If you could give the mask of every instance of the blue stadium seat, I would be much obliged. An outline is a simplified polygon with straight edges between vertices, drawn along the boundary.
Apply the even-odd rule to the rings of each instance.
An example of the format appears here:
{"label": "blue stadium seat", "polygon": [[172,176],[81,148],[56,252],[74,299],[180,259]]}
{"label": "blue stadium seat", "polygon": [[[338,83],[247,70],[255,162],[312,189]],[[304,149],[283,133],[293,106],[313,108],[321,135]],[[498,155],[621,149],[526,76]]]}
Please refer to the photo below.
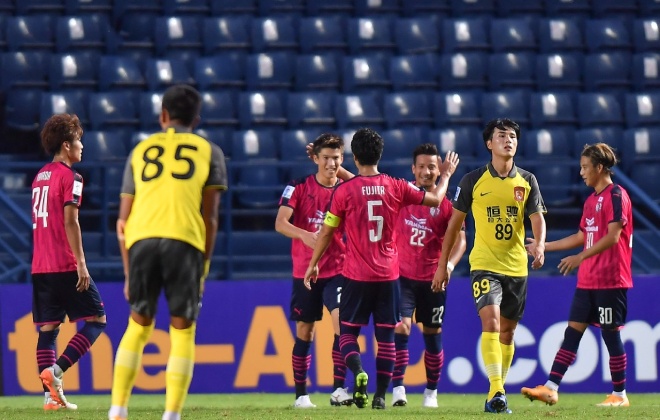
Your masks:
{"label": "blue stadium seat", "polygon": [[449,15],[451,11],[449,0],[407,0],[402,2],[402,11],[405,16],[425,16],[432,15],[438,17],[444,17]]}
{"label": "blue stadium seat", "polygon": [[[138,2],[131,0],[115,0],[114,9],[114,19],[123,18],[128,15],[151,15],[153,16],[162,14],[162,7],[161,0],[142,0]],[[147,28],[152,29],[153,27]]]}
{"label": "blue stadium seat", "polygon": [[660,124],[660,93],[657,92],[653,93],[629,93],[625,95],[625,107],[626,125],[630,128],[650,126],[656,126]]}
{"label": "blue stadium seat", "polygon": [[85,160],[91,162],[113,160],[123,160],[128,156],[128,152],[124,132],[120,130],[108,130],[106,131],[85,131],[82,140],[84,147],[83,153]]}
{"label": "blue stadium seat", "polygon": [[631,76],[634,89],[638,91],[656,90],[660,89],[660,54],[650,52],[633,54],[632,67],[632,72]]}
{"label": "blue stadium seat", "polygon": [[407,178],[411,178],[411,172],[410,167],[412,163],[412,157],[414,148],[418,145],[427,142],[428,131],[413,127],[402,128],[383,130],[380,133],[384,141],[384,147],[381,162],[394,162],[396,161],[405,163],[407,167]]}
{"label": "blue stadium seat", "polygon": [[589,52],[611,52],[614,50],[620,50],[629,52],[632,48],[631,37],[625,23],[621,20],[614,18],[609,19],[591,19],[585,21],[585,40]]}
{"label": "blue stadium seat", "polygon": [[287,114],[289,127],[293,129],[298,128],[317,127],[321,129],[330,131],[334,128],[335,124],[334,108],[335,96],[334,92],[297,92],[288,94],[288,110]]}
{"label": "blue stadium seat", "polygon": [[400,18],[395,20],[395,37],[398,53],[402,54],[436,53],[441,50],[440,34],[437,20],[431,17],[417,17],[415,18]]}
{"label": "blue stadium seat", "polygon": [[45,92],[41,95],[40,116],[40,121],[42,125],[53,115],[66,113],[71,114],[77,114],[83,127],[88,124],[88,92],[82,91],[63,91],[61,92]]}
{"label": "blue stadium seat", "polygon": [[65,0],[65,11],[66,15],[74,16],[88,14],[104,15],[109,18],[111,16],[113,9],[113,0]]}
{"label": "blue stadium seat", "polygon": [[[291,239],[270,229],[265,231],[234,231],[231,235],[232,250],[231,257],[233,261],[235,276],[251,279],[260,278],[277,278],[276,272],[280,276],[290,276],[292,270],[290,253]],[[284,186],[277,191],[278,199]],[[255,261],[254,255],[260,255],[259,261]]]}
{"label": "blue stadium seat", "polygon": [[355,55],[372,53],[379,54],[383,57],[393,53],[396,46],[394,40],[394,36],[391,19],[384,17],[362,17],[358,18],[352,18],[347,20],[347,32],[348,46],[351,54]]}
{"label": "blue stadium seat", "polygon": [[273,89],[283,90],[285,91],[291,89],[293,82],[293,76],[294,58],[289,52],[283,51],[275,51],[248,55],[246,62],[246,86],[248,90]]}
{"label": "blue stadium seat", "polygon": [[490,51],[490,42],[488,38],[486,21],[481,18],[454,18],[452,19],[446,19],[443,23],[443,28],[444,52],[452,52],[469,50],[486,51]]}
{"label": "blue stadium seat", "polygon": [[304,163],[307,168],[306,171],[313,172],[313,167],[306,152],[306,144],[313,143],[322,132],[322,131],[314,127],[305,127],[305,129],[286,130],[281,133],[280,137],[278,154],[281,160],[286,161],[294,161],[300,163]]}
{"label": "blue stadium seat", "polygon": [[200,90],[208,90],[223,89],[235,91],[241,90],[245,85],[245,58],[242,54],[236,53],[226,53],[209,56],[199,57],[194,61],[194,78]]}
{"label": "blue stadium seat", "polygon": [[26,51],[30,50],[46,52],[52,51],[55,45],[54,21],[50,15],[35,15],[31,16],[21,16],[9,17],[6,22],[6,35],[7,47],[9,51]]}
{"label": "blue stadium seat", "polygon": [[323,54],[327,53],[344,54],[348,48],[346,32],[346,25],[345,18],[341,16],[315,16],[300,19],[300,51],[305,54]]}
{"label": "blue stadium seat", "polygon": [[529,123],[528,112],[528,99],[526,93],[519,91],[503,91],[501,92],[486,92],[482,95],[481,108],[481,114],[484,122],[499,118],[508,118],[513,120],[519,124],[523,128]]}
{"label": "blue stadium seat", "polygon": [[252,47],[255,52],[261,52],[267,50],[288,50],[296,53],[299,47],[297,31],[298,25],[296,19],[286,16],[275,16],[273,17],[254,18],[251,23],[251,29]]}
{"label": "blue stadium seat", "polygon": [[621,106],[614,95],[601,93],[580,93],[578,96],[578,113],[581,127],[590,127],[602,125],[623,125],[623,115]]}
{"label": "blue stadium seat", "polygon": [[595,54],[587,54],[584,63],[584,89],[587,91],[617,93],[624,93],[629,90],[631,83],[631,56],[627,53],[614,52],[608,53],[604,52]]}
{"label": "blue stadium seat", "polygon": [[633,182],[653,199],[656,203],[660,203],[660,189],[658,188],[657,181],[660,177],[660,165],[657,163],[643,163],[637,164],[631,169],[631,173],[630,175]]}
{"label": "blue stadium seat", "polygon": [[141,92],[139,95],[139,110],[140,128],[142,131],[153,132],[160,131],[161,129],[159,120],[162,109],[162,100],[163,92]]}
{"label": "blue stadium seat", "polygon": [[305,0],[258,0],[258,11],[261,16],[284,15],[297,16],[301,15],[306,9]]}
{"label": "blue stadium seat", "polygon": [[581,52],[586,48],[578,22],[574,18],[557,16],[557,17],[541,19],[538,24],[539,30],[539,51],[543,53],[550,53],[567,51],[574,52]]}
{"label": "blue stadium seat", "polygon": [[51,56],[49,67],[49,82],[51,90],[76,89],[83,89],[96,90],[98,83],[98,68],[99,64],[98,60],[92,60],[89,55],[83,54],[72,53],[68,54],[56,54]]}
{"label": "blue stadium seat", "polygon": [[600,142],[608,144],[619,151],[623,136],[623,129],[618,125],[615,126],[583,128],[576,130],[573,144],[574,146],[573,152],[575,157],[579,157],[585,144],[592,144]]}
{"label": "blue stadium seat", "polygon": [[90,51],[98,54],[102,54],[106,53],[107,49],[105,34],[110,31],[108,22],[104,16],[96,15],[83,15],[81,16],[63,16],[58,18],[56,24],[56,47],[59,52],[73,52]]}
{"label": "blue stadium seat", "polygon": [[506,17],[514,16],[535,17],[541,16],[545,13],[544,0],[507,0],[505,1],[498,1],[497,5],[497,9],[499,16]]}
{"label": "blue stadium seat", "polygon": [[[235,193],[238,205],[243,208],[254,209],[275,208],[278,203],[282,188],[282,184],[280,180],[280,172],[278,166],[274,163],[259,162],[247,167],[240,167],[237,171],[237,177]],[[256,243],[253,243],[252,248],[254,253]],[[254,263],[251,263],[249,267],[254,268]],[[273,266],[269,263],[269,270]],[[260,244],[259,247],[265,244]]]}
{"label": "blue stadium seat", "polygon": [[639,6],[639,16],[647,16],[658,15],[660,12],[660,3],[656,0],[638,0]]}
{"label": "blue stadium seat", "polygon": [[271,91],[260,91],[258,92],[241,92],[239,95],[239,116],[240,126],[244,129],[259,127],[272,128],[284,127],[287,123],[285,105],[278,93]]}
{"label": "blue stadium seat", "polygon": [[547,207],[564,207],[573,203],[575,199],[573,192],[573,186],[575,182],[573,171],[570,167],[559,165],[550,165],[542,164],[535,167],[533,171],[541,188],[541,192],[544,202]]}
{"label": "blue stadium seat", "polygon": [[130,56],[142,64],[144,64],[148,58],[155,56],[154,29],[156,16],[147,13],[143,14],[139,13],[131,13],[121,17],[118,23],[118,29],[116,33],[111,32],[107,35],[106,39],[108,43],[108,52],[113,54]]}
{"label": "blue stadium seat", "polygon": [[512,52],[519,51],[536,52],[537,48],[536,35],[532,28],[532,22],[524,18],[502,18],[490,20],[490,39],[493,52]]}
{"label": "blue stadium seat", "polygon": [[350,16],[354,14],[355,4],[354,0],[335,0],[331,2],[324,0],[307,0],[307,16],[315,16],[328,14],[335,15]]}
{"label": "blue stadium seat", "polygon": [[40,109],[42,90],[30,89],[14,89],[7,94],[4,112],[5,116],[5,124],[11,128],[22,131],[37,131],[40,126]]}
{"label": "blue stadium seat", "polygon": [[3,90],[7,90],[13,88],[25,88],[44,89],[48,87],[47,78],[47,71],[50,58],[50,54],[36,51],[26,52],[17,51],[1,54],[0,59],[2,71],[0,75]]}
{"label": "blue stadium seat", "polygon": [[210,1],[211,11],[212,16],[241,15],[245,15],[249,16],[256,15],[258,11],[257,6],[257,0],[224,0],[222,1]]}
{"label": "blue stadium seat", "polygon": [[600,0],[592,2],[592,13],[595,18],[608,17],[620,19],[629,19],[635,17],[638,12],[638,7],[636,1],[603,0]]}
{"label": "blue stadium seat", "polygon": [[210,14],[211,10],[210,4],[208,4],[213,2],[209,0],[163,0],[162,10],[165,16],[192,16],[201,18]]}
{"label": "blue stadium seat", "polygon": [[4,15],[14,15],[15,13],[15,5],[13,0],[0,0],[0,13]]}
{"label": "blue stadium seat", "polygon": [[636,52],[643,52],[647,51],[652,52],[656,52],[660,50],[660,18],[647,17],[634,20],[633,23],[633,44]]}
{"label": "blue stadium seat", "polygon": [[384,116],[388,128],[419,127],[430,127],[433,122],[430,96],[427,92],[413,91],[407,92],[395,92],[386,94],[384,98]]}
{"label": "blue stadium seat", "polygon": [[400,15],[400,9],[399,0],[355,0],[355,16],[364,16],[385,15],[395,17]]}
{"label": "blue stadium seat", "polygon": [[439,151],[444,160],[445,154],[449,151],[454,151],[459,154],[462,164],[469,162],[473,162],[477,154],[474,147],[478,147],[482,148],[481,134],[478,128],[465,126],[467,127],[456,127],[439,129],[430,131],[429,136],[429,141],[437,145]]}
{"label": "blue stadium seat", "polygon": [[106,55],[100,57],[99,72],[99,89],[102,91],[109,91],[115,89],[119,89],[136,91],[141,91],[145,88],[146,84],[144,77],[137,61],[130,57]]}
{"label": "blue stadium seat", "polygon": [[353,92],[365,90],[383,92],[389,89],[390,85],[390,81],[386,73],[386,68],[382,59],[378,57],[370,56],[349,56],[343,58],[343,92]]}
{"label": "blue stadium seat", "polygon": [[162,17],[157,17],[155,22],[154,35],[156,52],[159,56],[163,57],[180,59],[193,60],[202,54],[202,46],[200,26],[200,20],[192,16],[164,16]]}
{"label": "blue stadium seat", "polygon": [[445,90],[481,90],[487,87],[486,72],[488,55],[483,54],[479,52],[456,52],[458,53],[444,54],[441,55],[438,73],[440,78],[440,86]]}
{"label": "blue stadium seat", "polygon": [[470,125],[479,126],[482,122],[479,105],[480,98],[480,94],[475,92],[445,92],[435,92],[433,105],[435,124],[437,128],[449,127],[459,125]]}
{"label": "blue stadium seat", "polygon": [[577,127],[577,119],[575,110],[573,94],[565,92],[537,93],[531,93],[530,100],[530,112],[531,126],[535,128],[553,127],[563,127],[567,126],[573,128]]}
{"label": "blue stadium seat", "polygon": [[92,130],[127,129],[137,129],[139,125],[136,100],[135,95],[129,92],[114,91],[112,92],[99,92],[90,94],[88,114]]}
{"label": "blue stadium seat", "polygon": [[260,160],[269,159],[273,160],[277,159],[277,155],[278,147],[274,133],[270,130],[247,130],[245,131],[234,131],[233,138],[231,156],[235,161]]}
{"label": "blue stadium seat", "polygon": [[295,81],[295,89],[300,91],[311,90],[338,90],[340,83],[340,77],[335,58],[331,55],[298,55],[296,59],[294,75]]}
{"label": "blue stadium seat", "polygon": [[202,38],[204,46],[204,55],[208,56],[235,50],[247,53],[251,48],[252,44],[250,26],[251,28],[251,18],[246,16],[220,16],[216,17],[208,17],[203,20],[203,34]]}
{"label": "blue stadium seat", "polygon": [[490,16],[494,15],[495,9],[495,0],[450,0],[453,16],[476,15],[485,15]]}
{"label": "blue stadium seat", "polygon": [[568,132],[550,125],[546,128],[527,131],[519,142],[519,149],[523,149],[525,159],[531,159],[545,162],[548,160],[564,160],[571,159],[573,145],[573,138],[569,137]]}
{"label": "blue stadium seat", "polygon": [[384,122],[383,113],[377,95],[370,93],[363,93],[359,94],[347,94],[337,95],[335,102],[335,114],[339,128],[357,128],[367,126],[375,128],[382,127]]}
{"label": "blue stadium seat", "polygon": [[536,56],[536,82],[538,91],[553,91],[562,90],[574,91],[582,89],[582,67],[580,58],[577,54],[573,54],[551,53],[553,54],[540,54]]}
{"label": "blue stadium seat", "polygon": [[512,89],[523,89],[530,90],[535,87],[534,73],[535,71],[535,59],[533,55],[528,53],[494,53],[489,56],[489,86],[491,90]]}
{"label": "blue stadium seat", "polygon": [[0,52],[2,52],[6,51],[7,47],[7,24],[8,16],[4,15],[5,14],[0,14]]}
{"label": "blue stadium seat", "polygon": [[393,90],[420,89],[428,89],[435,90],[438,86],[435,68],[433,61],[436,56],[432,54],[425,55],[419,54],[413,55],[406,55],[391,57],[389,61],[389,73],[392,84]]}
{"label": "blue stadium seat", "polygon": [[234,130],[223,127],[218,128],[216,127],[206,127],[202,128],[195,129],[195,134],[196,134],[215,144],[220,147],[227,158],[231,158],[232,147]]}
{"label": "blue stadium seat", "polygon": [[590,17],[591,13],[591,4],[590,0],[572,0],[568,1],[564,0],[545,0],[546,15],[555,17],[564,16],[573,16],[582,19]]}
{"label": "blue stadium seat", "polygon": [[64,6],[62,0],[21,0],[15,2],[16,6],[16,15],[20,16],[32,14],[39,14],[44,15],[48,14],[53,15],[57,15],[64,12]]}
{"label": "blue stadium seat", "polygon": [[145,66],[145,77],[148,90],[156,91],[157,90],[163,90],[172,85],[181,83],[193,85],[195,82],[189,71],[185,61],[180,59],[151,58],[146,61]]}
{"label": "blue stadium seat", "polygon": [[650,127],[646,128],[637,128],[624,130],[624,138],[620,152],[622,169],[628,173],[636,165],[642,163],[649,163],[660,164],[660,128],[656,127]]}

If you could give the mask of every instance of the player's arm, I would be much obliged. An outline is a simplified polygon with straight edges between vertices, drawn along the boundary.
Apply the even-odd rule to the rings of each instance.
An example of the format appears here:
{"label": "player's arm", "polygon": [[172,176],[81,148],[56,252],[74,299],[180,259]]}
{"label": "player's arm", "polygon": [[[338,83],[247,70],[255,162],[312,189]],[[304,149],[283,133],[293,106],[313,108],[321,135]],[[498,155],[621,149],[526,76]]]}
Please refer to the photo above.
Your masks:
{"label": "player's arm", "polygon": [[619,240],[623,227],[623,222],[619,221],[608,223],[608,233],[590,247],[575,255],[569,256],[562,259],[558,267],[563,275],[567,275],[573,270],[578,267],[581,262],[588,258],[601,253],[615,245]]}
{"label": "player's arm", "polygon": [[459,262],[467,248],[467,243],[465,230],[461,229],[459,232],[456,243],[452,249],[448,261],[447,266],[447,270],[451,273]]}
{"label": "player's arm", "polygon": [[125,279],[124,290],[124,296],[128,301],[128,290],[129,268],[129,264],[128,251],[125,244],[125,228],[126,222],[131,212],[134,199],[134,196],[129,194],[122,194],[120,198],[119,215],[116,224],[116,231],[123,267]]}
{"label": "player's arm", "polygon": [[544,257],[546,246],[545,242],[546,236],[546,225],[544,216],[542,212],[537,212],[530,215],[530,219],[533,235],[533,241],[526,247],[528,252],[534,259],[532,263],[532,268],[537,269],[542,267],[544,263]]}
{"label": "player's arm", "polygon": [[293,225],[290,221],[291,217],[293,214],[293,208],[283,205],[279,207],[275,223],[275,230],[279,233],[291,239],[299,239],[307,246],[313,249],[315,245],[317,237],[317,232],[310,232]]}
{"label": "player's arm", "polygon": [[[545,243],[545,251],[548,252],[559,251],[566,250],[583,246],[584,240],[583,232],[580,230],[575,233],[558,240]],[[533,241],[533,239],[529,238],[526,240],[529,242]]]}
{"label": "player's arm", "polygon": [[445,159],[440,166],[440,175],[438,178],[438,184],[431,190],[427,191],[422,202],[423,205],[431,207],[438,207],[446,195],[450,177],[454,173],[459,162],[458,154],[450,150],[446,155]]}
{"label": "player's arm", "polygon": [[467,214],[454,208],[450,219],[447,228],[443,242],[442,249],[438,264],[438,268],[434,276],[431,288],[435,292],[439,292],[445,289],[449,280],[449,274],[447,269],[448,261],[454,247],[459,240],[459,236]]}
{"label": "player's arm", "polygon": [[341,219],[328,211],[323,224],[319,232],[311,259],[305,274],[304,281],[305,286],[309,289],[311,289],[311,281],[316,282],[319,273],[318,270],[318,263],[331,242],[335,231],[339,226]]}
{"label": "player's arm", "polygon": [[86,261],[83,248],[81,231],[78,218],[79,208],[74,204],[70,204],[64,206],[64,224],[67,240],[75,258],[77,263],[78,281],[76,285],[77,291],[81,292],[88,289],[90,282],[90,276],[86,265]]}
{"label": "player's arm", "polygon": [[355,175],[342,166],[338,166],[340,167],[337,170],[337,177],[342,180],[346,181],[354,177]]}
{"label": "player's arm", "polygon": [[218,216],[220,201],[220,191],[216,188],[204,188],[202,196],[202,216],[204,221],[206,234],[205,241],[204,264],[204,277],[209,274],[210,262],[216,242],[218,227]]}

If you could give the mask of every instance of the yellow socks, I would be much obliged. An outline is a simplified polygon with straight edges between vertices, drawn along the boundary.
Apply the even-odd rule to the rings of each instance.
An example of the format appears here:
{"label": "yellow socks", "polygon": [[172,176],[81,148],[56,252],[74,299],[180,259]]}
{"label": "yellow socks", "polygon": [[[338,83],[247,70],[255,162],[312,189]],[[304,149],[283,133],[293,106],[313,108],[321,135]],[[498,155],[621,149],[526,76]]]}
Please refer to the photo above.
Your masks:
{"label": "yellow socks", "polygon": [[129,318],[128,326],[125,332],[117,350],[115,360],[112,390],[112,406],[127,407],[128,403],[138,370],[140,368],[142,355],[145,346],[154,328],[154,323],[149,326],[141,326],[131,318]]}
{"label": "yellow socks", "polygon": [[502,374],[502,351],[500,347],[499,336],[499,332],[482,332],[481,339],[481,351],[486,371],[490,384],[490,388],[488,397],[489,401],[498,391],[504,393]]}
{"label": "yellow socks", "polygon": [[509,345],[500,343],[501,352],[502,356],[502,384],[506,383],[506,378],[509,370],[512,364],[513,359],[515,350],[515,346],[513,342]]}
{"label": "yellow socks", "polygon": [[176,329],[170,325],[170,332],[171,348],[166,371],[166,401],[165,410],[168,412],[181,412],[187,396],[193,373],[195,354],[195,338],[196,324],[186,329]]}

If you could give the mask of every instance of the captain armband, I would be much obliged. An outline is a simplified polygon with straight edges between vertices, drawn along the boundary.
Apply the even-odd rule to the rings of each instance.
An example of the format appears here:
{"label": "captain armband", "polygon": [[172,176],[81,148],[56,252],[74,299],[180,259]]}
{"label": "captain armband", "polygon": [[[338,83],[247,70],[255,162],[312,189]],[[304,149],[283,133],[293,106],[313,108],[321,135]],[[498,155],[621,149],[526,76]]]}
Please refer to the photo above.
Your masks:
{"label": "captain armband", "polygon": [[326,214],[324,221],[324,224],[334,228],[337,228],[341,222],[341,218],[338,218],[340,217],[334,215],[328,211]]}

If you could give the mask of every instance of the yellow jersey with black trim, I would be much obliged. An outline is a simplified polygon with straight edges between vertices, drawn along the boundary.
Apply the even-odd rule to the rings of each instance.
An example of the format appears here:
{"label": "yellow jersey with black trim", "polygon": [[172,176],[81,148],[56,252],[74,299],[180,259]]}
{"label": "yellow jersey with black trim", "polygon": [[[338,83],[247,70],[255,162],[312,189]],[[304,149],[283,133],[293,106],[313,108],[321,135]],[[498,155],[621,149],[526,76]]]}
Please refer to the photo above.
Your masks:
{"label": "yellow jersey with black trim", "polygon": [[205,249],[206,232],[201,212],[202,195],[205,188],[227,190],[227,174],[223,152],[218,146],[195,134],[170,127],[167,131],[154,134],[137,144],[128,158],[124,172],[121,194],[134,196],[133,204],[125,226],[125,245],[128,249],[137,241],[149,238],[163,238],[179,240],[188,243],[204,253]]}
{"label": "yellow jersey with black trim", "polygon": [[490,163],[465,175],[460,182],[453,200],[453,208],[465,213],[471,212],[475,226],[475,234],[474,245],[469,256],[470,270],[484,270],[510,276],[528,276],[528,258],[525,247],[525,236],[524,217],[538,212],[545,213],[546,209],[535,176],[531,173],[514,165],[507,177],[500,177]]}

